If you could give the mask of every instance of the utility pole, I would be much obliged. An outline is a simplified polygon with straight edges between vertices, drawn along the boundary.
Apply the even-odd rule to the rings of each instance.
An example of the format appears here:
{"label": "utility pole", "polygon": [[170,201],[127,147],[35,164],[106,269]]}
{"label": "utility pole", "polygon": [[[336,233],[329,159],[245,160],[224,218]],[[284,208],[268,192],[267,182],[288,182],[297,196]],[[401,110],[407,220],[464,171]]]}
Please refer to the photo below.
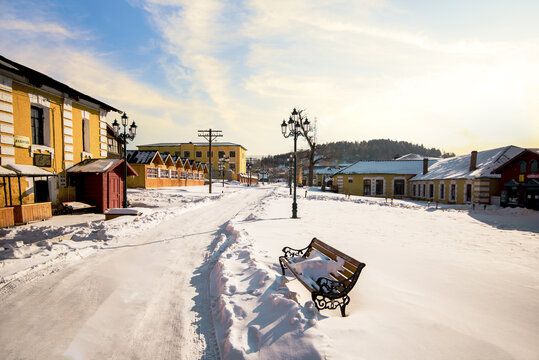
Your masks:
{"label": "utility pole", "polygon": [[209,143],[209,170],[208,175],[209,173],[209,192],[211,195],[212,191],[212,169],[213,171],[212,164],[212,143],[216,138],[221,137],[223,136],[221,130],[212,130],[211,128],[208,130],[198,130],[198,136],[201,137],[205,138]]}

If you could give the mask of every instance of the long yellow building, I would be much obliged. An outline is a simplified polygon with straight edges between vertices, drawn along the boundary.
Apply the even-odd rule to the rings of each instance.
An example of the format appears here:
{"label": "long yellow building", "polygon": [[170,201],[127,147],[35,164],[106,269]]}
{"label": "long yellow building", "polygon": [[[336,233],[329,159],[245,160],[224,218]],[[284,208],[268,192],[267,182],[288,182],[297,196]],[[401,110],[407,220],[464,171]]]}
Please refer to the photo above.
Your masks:
{"label": "long yellow building", "polygon": [[[228,162],[225,163],[225,172],[230,175],[230,179],[239,181],[241,174],[247,173],[246,162],[246,153],[247,149],[241,145],[227,142],[212,142],[212,150],[211,159],[214,179],[220,177],[218,170],[219,160],[223,158],[228,158]],[[162,154],[166,153],[186,159],[209,164],[210,160],[209,145],[207,142],[190,142],[186,143],[159,143],[136,146],[140,150],[155,150]]]}
{"label": "long yellow building", "polygon": [[2,170],[0,174],[0,206],[8,207],[39,202],[51,202],[53,207],[59,208],[61,201],[75,200],[75,188],[66,176],[66,169],[86,159],[107,158],[107,125],[105,121],[106,114],[110,111],[120,111],[106,104],[32,69],[0,56],[0,163]]}

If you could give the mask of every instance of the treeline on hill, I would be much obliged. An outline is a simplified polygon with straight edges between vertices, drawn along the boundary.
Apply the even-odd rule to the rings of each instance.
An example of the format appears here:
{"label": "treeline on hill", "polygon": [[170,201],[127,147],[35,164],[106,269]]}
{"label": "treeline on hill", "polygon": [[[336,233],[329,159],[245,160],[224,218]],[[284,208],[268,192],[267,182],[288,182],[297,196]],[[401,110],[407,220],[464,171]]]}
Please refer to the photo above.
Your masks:
{"label": "treeline on hill", "polygon": [[[456,155],[453,153],[443,153],[439,149],[433,148],[429,149],[421,145],[414,144],[404,141],[397,141],[386,139],[376,139],[373,140],[357,142],[341,141],[317,145],[316,152],[316,157],[323,157],[324,162],[335,163],[352,163],[361,160],[390,160],[400,156],[412,153],[428,157],[451,157]],[[280,165],[286,164],[286,160],[290,153],[271,156],[263,157],[261,161],[264,167],[276,167]],[[308,150],[300,150],[298,153],[298,160],[305,159],[308,157]]]}

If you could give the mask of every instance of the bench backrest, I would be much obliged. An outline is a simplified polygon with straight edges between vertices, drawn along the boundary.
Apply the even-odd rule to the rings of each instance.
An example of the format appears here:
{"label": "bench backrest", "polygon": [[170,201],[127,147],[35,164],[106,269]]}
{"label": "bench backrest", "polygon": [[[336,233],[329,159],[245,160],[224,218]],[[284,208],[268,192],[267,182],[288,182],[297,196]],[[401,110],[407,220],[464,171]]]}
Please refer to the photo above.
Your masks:
{"label": "bench backrest", "polygon": [[[313,238],[309,246],[309,250],[305,253],[304,257],[308,257],[312,249],[314,249],[325,255],[334,261],[338,261],[337,259],[338,257],[344,260],[344,264],[342,268],[338,270],[338,274],[329,274],[336,280],[341,281],[345,281],[354,275],[358,268],[365,265],[355,259],[347,255],[316,238]],[[345,284],[349,286],[349,283]]]}

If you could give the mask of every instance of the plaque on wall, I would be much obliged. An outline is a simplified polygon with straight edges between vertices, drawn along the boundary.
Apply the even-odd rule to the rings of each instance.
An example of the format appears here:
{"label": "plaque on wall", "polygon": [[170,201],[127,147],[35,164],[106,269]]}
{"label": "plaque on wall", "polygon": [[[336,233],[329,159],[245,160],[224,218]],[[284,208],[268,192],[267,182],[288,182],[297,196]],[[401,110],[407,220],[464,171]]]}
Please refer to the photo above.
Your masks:
{"label": "plaque on wall", "polygon": [[33,161],[35,166],[42,167],[51,167],[51,155],[49,154],[40,154],[36,153],[33,157],[34,161]]}
{"label": "plaque on wall", "polygon": [[30,146],[30,138],[25,136],[14,135],[14,145],[15,147],[24,148],[29,148]]}

